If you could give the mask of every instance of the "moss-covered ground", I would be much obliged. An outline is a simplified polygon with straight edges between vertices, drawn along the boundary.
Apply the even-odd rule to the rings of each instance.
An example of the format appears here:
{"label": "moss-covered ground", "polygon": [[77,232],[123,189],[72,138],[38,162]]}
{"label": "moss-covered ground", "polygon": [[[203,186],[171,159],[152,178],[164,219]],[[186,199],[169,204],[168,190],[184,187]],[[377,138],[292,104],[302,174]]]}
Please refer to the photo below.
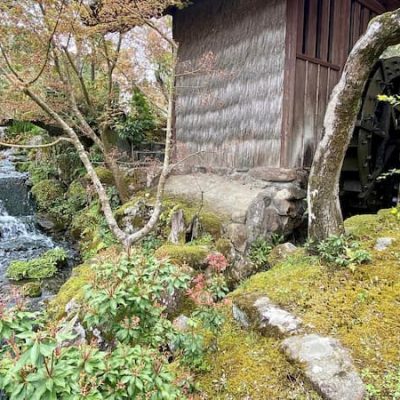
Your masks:
{"label": "moss-covered ground", "polygon": [[275,400],[294,399],[303,400],[320,399],[319,395],[302,379],[300,368],[288,362],[280,350],[280,342],[272,338],[264,337],[254,332],[243,331],[232,318],[229,312],[226,308],[226,321],[219,335],[218,342],[218,350],[209,354],[207,362],[210,366],[210,372],[199,374],[196,379],[200,389],[200,393],[195,399],[224,400],[242,399],[261,400]]}
{"label": "moss-covered ground", "polygon": [[[317,257],[308,256],[302,248],[266,272],[258,274],[249,279],[230,295],[231,300],[248,293],[265,294],[278,304],[302,318],[312,331],[337,338],[349,349],[367,386],[369,399],[396,399],[400,391],[400,221],[387,211],[382,211],[377,215],[356,216],[346,221],[346,227],[372,255],[372,263],[357,266],[354,272],[347,268],[323,265]],[[234,324],[227,307],[228,318],[219,340],[219,350],[210,357],[211,371],[199,377],[200,385],[209,399],[287,399],[318,398],[310,388],[305,387],[297,369],[288,363],[279,350],[279,341],[243,331]],[[373,249],[378,237],[390,237],[395,240],[389,248],[381,252]]]}

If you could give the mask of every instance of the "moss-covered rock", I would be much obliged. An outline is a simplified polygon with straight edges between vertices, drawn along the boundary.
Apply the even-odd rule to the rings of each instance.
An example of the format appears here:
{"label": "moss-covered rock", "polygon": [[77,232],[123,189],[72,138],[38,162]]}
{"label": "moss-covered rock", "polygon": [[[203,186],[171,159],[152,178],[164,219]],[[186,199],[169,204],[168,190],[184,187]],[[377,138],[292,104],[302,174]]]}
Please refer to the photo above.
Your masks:
{"label": "moss-covered rock", "polygon": [[292,399],[305,400],[320,399],[319,395],[301,378],[301,371],[299,367],[289,362],[282,353],[280,349],[280,341],[273,338],[261,336],[254,332],[248,332],[241,329],[233,319],[229,308],[225,309],[226,321],[218,335],[218,350],[207,355],[206,360],[210,366],[210,371],[200,374],[196,380],[199,387],[205,398],[216,400],[231,399],[235,400],[248,399],[256,400],[275,399]]}
{"label": "moss-covered rock", "polygon": [[203,268],[206,264],[206,258],[210,251],[206,246],[198,245],[179,245],[165,244],[155,251],[155,256],[160,259],[167,258],[178,265],[183,265],[185,264],[192,268],[196,269]]}
{"label": "moss-covered rock", "polygon": [[101,250],[106,249],[117,244],[118,243],[116,239],[109,229],[101,210],[100,206],[98,202],[93,202],[92,204],[76,214],[71,223],[70,228],[71,235],[77,240],[79,240],[81,254],[85,260],[89,259],[96,255]]}
{"label": "moss-covered rock", "polygon": [[84,297],[83,287],[91,281],[95,275],[93,269],[87,263],[74,268],[71,276],[63,285],[56,296],[48,303],[48,311],[53,319],[59,319],[63,317],[65,313],[65,306],[73,299],[79,303]]}
{"label": "moss-covered rock", "polygon": [[40,297],[42,294],[41,284],[38,282],[29,282],[22,287],[22,294],[27,297],[34,298]]}
{"label": "moss-covered rock", "polygon": [[53,207],[63,201],[64,197],[64,189],[62,185],[55,180],[47,179],[39,182],[32,187],[32,193],[35,199],[39,210],[45,211],[49,211]]}
{"label": "moss-covered rock", "polygon": [[[202,234],[210,234],[216,240],[220,238],[222,233],[224,220],[221,216],[214,213],[197,203],[190,203],[184,199],[167,197],[163,201],[163,210],[160,218],[160,222],[158,226],[160,235],[166,239],[168,238],[170,231],[170,227],[172,215],[178,210],[182,210],[184,215],[184,220],[186,227],[189,227],[195,217],[198,217]],[[116,221],[126,223],[130,215],[130,224],[135,228],[140,228],[148,219],[155,202],[155,196],[151,193],[140,192],[136,194],[135,198],[118,208],[115,213]],[[132,210],[139,210],[134,216]]]}
{"label": "moss-covered rock", "polygon": [[60,248],[56,248],[46,252],[40,257],[32,260],[24,261],[12,261],[9,266],[6,274],[9,279],[17,281],[25,279],[34,279],[38,280],[52,277],[56,274],[58,267],[62,266],[66,261],[67,257],[65,250]]}
{"label": "moss-covered rock", "polygon": [[215,246],[216,250],[221,253],[226,257],[229,258],[230,255],[232,250],[232,244],[230,240],[226,238],[221,238],[216,241]]}
{"label": "moss-covered rock", "polygon": [[139,229],[143,227],[150,217],[153,210],[153,200],[148,201],[148,198],[138,195],[132,200],[126,203],[121,206],[115,211],[114,215],[117,221],[121,226],[127,230],[131,229]]}
{"label": "moss-covered rock", "polygon": [[163,217],[168,224],[173,213],[178,210],[183,211],[186,226],[189,227],[195,217],[198,217],[201,229],[201,233],[206,234],[210,234],[216,241],[220,238],[222,233],[224,220],[223,217],[212,212],[208,209],[200,204],[195,202],[189,202],[183,199],[175,197],[171,197],[164,199],[163,204],[164,209]]}
{"label": "moss-covered rock", "polygon": [[288,242],[286,243],[280,244],[276,246],[273,248],[268,256],[268,264],[272,267],[281,262],[287,257],[291,254],[295,252],[297,249],[292,243]]}
{"label": "moss-covered rock", "polygon": [[100,166],[95,168],[95,171],[98,177],[101,182],[102,183],[106,185],[114,185],[114,178],[112,172],[108,169],[104,167]]}
{"label": "moss-covered rock", "polygon": [[68,202],[72,211],[78,211],[84,208],[87,203],[88,199],[86,189],[82,183],[78,180],[74,180],[71,184],[68,189],[66,196]]}

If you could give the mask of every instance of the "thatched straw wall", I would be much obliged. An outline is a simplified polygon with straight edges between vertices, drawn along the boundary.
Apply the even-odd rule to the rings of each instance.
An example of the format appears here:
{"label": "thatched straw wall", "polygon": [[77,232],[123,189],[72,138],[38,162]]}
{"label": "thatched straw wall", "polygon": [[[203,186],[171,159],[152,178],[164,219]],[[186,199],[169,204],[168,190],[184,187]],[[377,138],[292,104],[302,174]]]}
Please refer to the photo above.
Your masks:
{"label": "thatched straw wall", "polygon": [[286,17],[286,0],[199,0],[191,6],[177,13],[174,19],[174,35],[180,46],[179,56],[180,62],[180,73],[184,73],[177,81],[176,125],[179,157],[183,157],[201,150],[208,150],[201,159],[191,159],[192,164],[211,166],[242,168],[258,166],[278,167],[280,159],[283,84],[284,70]]}

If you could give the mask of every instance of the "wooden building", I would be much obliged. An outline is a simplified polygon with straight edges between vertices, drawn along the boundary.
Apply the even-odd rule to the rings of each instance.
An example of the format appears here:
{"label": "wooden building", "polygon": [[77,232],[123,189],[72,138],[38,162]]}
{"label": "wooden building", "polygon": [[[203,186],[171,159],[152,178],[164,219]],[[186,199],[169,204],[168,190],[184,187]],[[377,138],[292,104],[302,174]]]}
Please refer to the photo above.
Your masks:
{"label": "wooden building", "polygon": [[324,113],[331,92],[338,80],[347,57],[354,44],[366,29],[370,20],[377,15],[400,6],[400,0],[193,0],[189,7],[174,11],[174,37],[179,44],[179,75],[177,81],[176,122],[176,136],[178,147],[178,157],[203,151],[201,158],[190,158],[192,164],[215,168],[251,169],[258,167],[281,168],[310,168],[317,144],[321,137]]}

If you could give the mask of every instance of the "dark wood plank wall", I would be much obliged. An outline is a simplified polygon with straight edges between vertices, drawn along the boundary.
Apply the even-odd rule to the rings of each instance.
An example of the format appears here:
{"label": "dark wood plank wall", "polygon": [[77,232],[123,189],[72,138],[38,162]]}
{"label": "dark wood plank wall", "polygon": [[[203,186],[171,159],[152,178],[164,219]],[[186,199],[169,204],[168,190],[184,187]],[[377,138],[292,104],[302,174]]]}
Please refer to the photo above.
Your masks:
{"label": "dark wood plank wall", "polygon": [[281,158],[281,167],[310,167],[317,144],[321,138],[324,113],[331,93],[339,78],[340,74],[349,52],[356,42],[366,29],[369,21],[375,16],[385,10],[376,0],[287,0],[287,13],[288,27],[286,47],[287,53],[285,72],[285,106],[283,120]]}

